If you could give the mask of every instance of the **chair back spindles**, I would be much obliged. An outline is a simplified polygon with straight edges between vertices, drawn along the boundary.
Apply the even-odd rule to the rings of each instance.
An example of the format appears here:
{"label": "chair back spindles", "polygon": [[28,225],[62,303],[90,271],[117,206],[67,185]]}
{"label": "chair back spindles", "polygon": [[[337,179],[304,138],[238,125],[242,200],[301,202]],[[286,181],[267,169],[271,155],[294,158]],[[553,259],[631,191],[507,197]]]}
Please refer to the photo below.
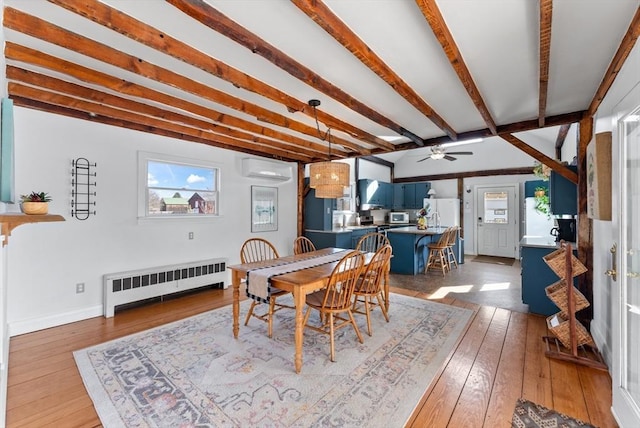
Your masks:
{"label": "chair back spindles", "polygon": [[384,234],[376,232],[372,232],[365,235],[359,240],[357,244],[356,249],[366,253],[374,253],[386,245],[390,245],[388,238]]}
{"label": "chair back spindles", "polygon": [[293,251],[295,255],[315,251],[316,249],[312,241],[304,236],[299,236],[294,240]]}
{"label": "chair back spindles", "polygon": [[241,263],[248,263],[261,261],[274,259],[279,257],[278,253],[274,246],[267,240],[260,238],[250,238],[242,246],[240,251]]}
{"label": "chair back spindles", "polygon": [[364,264],[364,257],[362,253],[358,251],[352,251],[341,259],[334,269],[331,275],[325,292],[322,306],[335,312],[343,311],[349,309],[352,303],[352,298],[354,289]]}

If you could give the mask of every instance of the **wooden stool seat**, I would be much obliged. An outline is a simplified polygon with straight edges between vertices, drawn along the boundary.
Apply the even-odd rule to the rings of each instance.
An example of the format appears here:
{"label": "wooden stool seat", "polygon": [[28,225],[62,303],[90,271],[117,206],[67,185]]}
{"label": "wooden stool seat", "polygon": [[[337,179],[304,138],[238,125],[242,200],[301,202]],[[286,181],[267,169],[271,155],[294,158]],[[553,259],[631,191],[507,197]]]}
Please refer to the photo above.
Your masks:
{"label": "wooden stool seat", "polygon": [[427,262],[425,266],[425,275],[430,270],[434,269],[436,270],[440,270],[444,277],[450,269],[447,256],[448,241],[451,228],[447,228],[436,243],[431,243],[427,245],[428,250],[429,250]]}

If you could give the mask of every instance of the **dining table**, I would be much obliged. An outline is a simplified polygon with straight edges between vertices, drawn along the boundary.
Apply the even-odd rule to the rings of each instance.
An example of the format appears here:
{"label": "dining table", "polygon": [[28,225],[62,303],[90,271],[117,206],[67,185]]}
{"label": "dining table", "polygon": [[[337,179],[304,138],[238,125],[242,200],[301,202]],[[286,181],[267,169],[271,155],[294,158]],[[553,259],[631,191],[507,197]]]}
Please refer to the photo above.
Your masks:
{"label": "dining table", "polygon": [[[303,348],[304,310],[306,303],[306,295],[318,290],[325,288],[332,273],[339,260],[333,262],[305,268],[270,277],[270,283],[272,287],[292,293],[295,307],[295,348],[294,361],[296,373],[300,373],[303,362],[302,352]],[[227,266],[232,272],[233,298],[233,336],[237,339],[239,335],[240,291],[242,280],[246,278],[248,272],[273,266],[274,261],[279,264],[288,263],[292,264],[313,257],[320,257],[341,252],[345,255],[354,250],[332,247],[301,254],[281,257],[276,259]],[[384,283],[385,303],[388,307],[388,273]],[[365,265],[369,263],[373,257],[374,253],[365,253]]]}

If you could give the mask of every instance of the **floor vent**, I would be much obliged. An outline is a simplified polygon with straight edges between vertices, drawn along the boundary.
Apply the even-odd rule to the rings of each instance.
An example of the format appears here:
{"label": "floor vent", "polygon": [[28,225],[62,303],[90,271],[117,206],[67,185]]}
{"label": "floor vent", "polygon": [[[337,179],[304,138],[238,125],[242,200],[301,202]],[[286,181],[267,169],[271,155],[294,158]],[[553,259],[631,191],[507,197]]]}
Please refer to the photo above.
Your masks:
{"label": "floor vent", "polygon": [[114,273],[104,275],[104,317],[113,317],[116,306],[205,286],[215,286],[221,288],[226,288],[227,273],[226,271],[227,259],[219,258],[176,265],[172,265],[133,271]]}

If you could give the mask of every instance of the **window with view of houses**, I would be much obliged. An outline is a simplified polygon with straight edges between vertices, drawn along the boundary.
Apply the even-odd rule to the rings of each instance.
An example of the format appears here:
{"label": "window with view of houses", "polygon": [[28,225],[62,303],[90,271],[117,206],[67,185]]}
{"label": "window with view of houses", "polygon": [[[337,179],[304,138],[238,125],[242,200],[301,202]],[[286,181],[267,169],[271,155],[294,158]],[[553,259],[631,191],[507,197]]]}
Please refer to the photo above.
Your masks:
{"label": "window with view of houses", "polygon": [[194,163],[161,159],[156,156],[147,156],[141,155],[140,166],[146,173],[146,182],[144,188],[144,213],[139,213],[147,217],[218,215],[219,211],[218,204],[219,191],[218,186],[218,168]]}

